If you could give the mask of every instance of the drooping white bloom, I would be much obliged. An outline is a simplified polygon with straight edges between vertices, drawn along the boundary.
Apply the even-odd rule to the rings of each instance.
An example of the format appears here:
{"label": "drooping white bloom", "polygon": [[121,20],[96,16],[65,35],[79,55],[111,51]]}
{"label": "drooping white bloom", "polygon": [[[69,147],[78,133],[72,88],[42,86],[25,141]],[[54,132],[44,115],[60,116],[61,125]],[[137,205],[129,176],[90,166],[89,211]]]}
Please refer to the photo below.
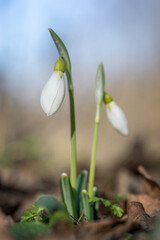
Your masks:
{"label": "drooping white bloom", "polygon": [[115,130],[122,134],[123,135],[127,136],[128,134],[128,124],[127,119],[124,112],[123,111],[114,101],[112,101],[107,104],[106,105],[106,113],[109,121]]}
{"label": "drooping white bloom", "polygon": [[54,71],[52,75],[45,85],[42,91],[40,100],[43,111],[49,116],[55,113],[60,107],[63,101],[65,94],[65,84],[64,79],[63,72],[59,71]]}

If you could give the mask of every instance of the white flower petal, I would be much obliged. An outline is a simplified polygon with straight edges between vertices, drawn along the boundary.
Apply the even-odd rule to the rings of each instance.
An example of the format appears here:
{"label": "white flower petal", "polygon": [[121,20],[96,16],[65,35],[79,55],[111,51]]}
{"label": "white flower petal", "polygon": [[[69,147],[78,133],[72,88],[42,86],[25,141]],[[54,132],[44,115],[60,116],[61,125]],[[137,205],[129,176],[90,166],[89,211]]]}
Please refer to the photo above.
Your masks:
{"label": "white flower petal", "polygon": [[60,107],[63,101],[65,93],[65,88],[64,77],[60,77],[64,74],[63,73],[58,71],[54,71],[52,75],[45,85],[42,91],[40,102],[43,110],[48,116],[54,114]]}
{"label": "white flower petal", "polygon": [[111,124],[115,130],[116,130],[123,135],[127,136],[128,134],[128,124],[125,114],[121,108],[113,101],[111,102],[110,103],[106,105],[106,111],[108,119]]}

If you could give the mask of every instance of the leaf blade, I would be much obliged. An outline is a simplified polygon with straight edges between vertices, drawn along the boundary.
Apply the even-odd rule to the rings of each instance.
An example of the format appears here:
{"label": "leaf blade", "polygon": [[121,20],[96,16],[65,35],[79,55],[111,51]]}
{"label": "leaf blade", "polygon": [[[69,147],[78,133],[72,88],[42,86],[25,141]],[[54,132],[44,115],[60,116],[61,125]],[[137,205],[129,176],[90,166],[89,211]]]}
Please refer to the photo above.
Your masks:
{"label": "leaf blade", "polygon": [[77,207],[78,216],[80,217],[80,208],[81,194],[82,190],[86,188],[87,180],[88,172],[87,170],[83,170],[79,175],[77,179],[77,185],[76,190],[77,188],[76,196],[76,200],[77,204],[76,208]]}
{"label": "leaf blade", "polygon": [[71,186],[70,180],[67,174],[66,173],[62,173],[64,174],[61,174],[60,181],[60,187],[62,200],[66,206],[67,210],[70,215],[76,219],[77,219],[77,215],[75,201],[72,187]]}
{"label": "leaf blade", "polygon": [[60,56],[64,59],[66,66],[66,67],[70,74],[71,70],[71,64],[69,55],[67,50],[63,42],[57,34],[50,28],[49,27],[49,31],[54,42],[56,46]]}

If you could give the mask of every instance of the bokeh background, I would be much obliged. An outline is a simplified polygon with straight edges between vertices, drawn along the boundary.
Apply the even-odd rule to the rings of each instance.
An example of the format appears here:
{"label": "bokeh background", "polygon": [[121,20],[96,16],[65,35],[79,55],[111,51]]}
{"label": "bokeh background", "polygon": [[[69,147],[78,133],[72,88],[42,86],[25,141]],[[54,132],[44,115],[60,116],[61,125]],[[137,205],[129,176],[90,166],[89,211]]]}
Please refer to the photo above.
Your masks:
{"label": "bokeh background", "polygon": [[43,0],[5,0],[0,0],[0,120],[0,166],[3,170],[10,169],[21,172],[23,168],[23,174],[36,176],[36,174],[52,176],[62,172],[69,167],[70,155],[70,130],[69,115],[68,92],[61,108],[55,115],[47,117],[42,110],[39,101],[42,88],[52,73],[54,64],[58,57],[58,53],[47,28],[52,28],[63,40],[70,54],[75,94],[76,122],[77,134],[77,149],[78,163],[83,164],[87,167],[89,163],[92,144],[95,111],[94,90],[95,78],[98,64],[102,61],[104,65],[106,78],[106,84],[105,88],[125,111],[129,124],[129,137],[124,137],[117,134],[109,124],[106,118],[105,107],[103,106],[98,142],[97,157],[97,167],[103,170],[120,163],[120,161],[137,144],[154,161],[159,160],[160,152],[160,106],[160,30],[159,26],[160,20],[160,1],[156,0],[86,0],[77,1],[71,0],[67,1]]}

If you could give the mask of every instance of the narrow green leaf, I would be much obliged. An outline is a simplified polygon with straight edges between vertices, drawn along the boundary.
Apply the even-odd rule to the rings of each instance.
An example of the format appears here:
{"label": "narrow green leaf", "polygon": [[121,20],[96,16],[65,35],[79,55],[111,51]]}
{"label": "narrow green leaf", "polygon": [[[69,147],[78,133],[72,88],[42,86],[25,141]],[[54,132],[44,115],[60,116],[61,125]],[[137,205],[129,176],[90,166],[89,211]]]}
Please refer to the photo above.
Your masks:
{"label": "narrow green leaf", "polygon": [[67,50],[64,44],[57,34],[50,28],[49,27],[49,31],[54,42],[56,46],[60,56],[64,59],[66,66],[67,69],[70,74],[71,72],[71,65],[69,55]]}
{"label": "narrow green leaf", "polygon": [[93,210],[92,203],[89,202],[88,194],[86,190],[84,189],[83,189],[81,194],[81,198],[82,208],[84,212],[84,214],[87,220],[89,221],[93,220]]}
{"label": "narrow green leaf", "polygon": [[66,207],[69,214],[76,219],[77,219],[77,217],[76,206],[74,197],[72,188],[70,182],[70,180],[67,174],[65,173],[63,173],[60,178],[60,187],[62,200],[64,203]]}
{"label": "narrow green leaf", "polygon": [[78,196],[81,192],[86,186],[88,174],[88,171],[87,170],[83,170],[79,175],[77,179],[77,194]]}
{"label": "narrow green leaf", "polygon": [[78,217],[80,217],[80,206],[81,194],[82,190],[86,188],[88,173],[88,171],[87,170],[83,170],[79,175],[77,179],[77,189],[76,187],[77,191],[76,197],[77,205],[77,209]]}
{"label": "narrow green leaf", "polygon": [[[93,209],[94,215],[94,219],[97,219],[97,215],[99,208],[99,201],[95,201],[97,202],[93,203]],[[93,197],[98,197],[98,188],[94,186],[93,189]]]}

